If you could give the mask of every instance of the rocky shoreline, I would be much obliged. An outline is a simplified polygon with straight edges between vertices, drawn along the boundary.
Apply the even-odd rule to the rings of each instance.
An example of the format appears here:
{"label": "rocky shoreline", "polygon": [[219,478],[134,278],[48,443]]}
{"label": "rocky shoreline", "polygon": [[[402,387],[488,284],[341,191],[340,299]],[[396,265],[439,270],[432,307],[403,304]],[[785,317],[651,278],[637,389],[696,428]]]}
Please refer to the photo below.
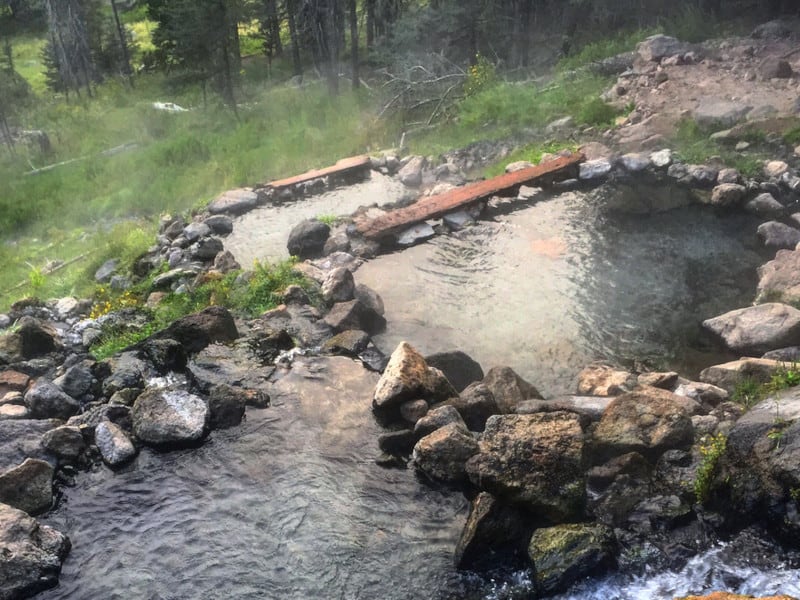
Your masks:
{"label": "rocky shoreline", "polygon": [[[351,219],[383,212],[389,207],[369,207],[332,227],[318,220],[303,221],[289,234],[288,251],[306,261],[296,267],[319,285],[322,310],[296,285],[285,290],[282,305],[252,320],[237,319],[221,306],[186,317],[106,361],[94,361],[87,350],[109,320],[141,326],[134,311],[90,319],[90,300],[21,301],[0,319],[8,331],[0,340],[0,543],[0,599],[27,597],[56,584],[60,567],[71,546],[68,537],[33,519],[57,505],[59,482],[101,462],[113,469],[125,466],[143,446],[164,450],[200,445],[211,430],[238,426],[247,411],[269,407],[269,387],[302,351],[350,356],[382,374],[373,398],[373,413],[388,430],[377,442],[385,467],[412,465],[429,482],[463,491],[472,504],[455,556],[458,568],[482,570],[510,562],[533,568],[540,595],[556,594],[583,577],[616,569],[664,568],[680,564],[720,539],[743,531],[764,531],[793,547],[800,532],[800,387],[782,390],[745,411],[730,399],[742,379],[767,382],[777,373],[792,372],[800,353],[800,312],[791,303],[800,300],[800,213],[792,213],[800,199],[800,177],[790,163],[778,160],[765,163],[763,176],[752,180],[721,164],[685,165],[668,149],[620,154],[596,142],[583,148],[587,158],[573,178],[554,183],[557,190],[613,185],[619,190],[650,189],[654,195],[619,194],[625,210],[653,212],[696,202],[718,210],[745,210],[765,219],[756,234],[777,256],[759,269],[758,304],[709,319],[703,326],[741,360],[708,368],[694,382],[675,373],[630,372],[608,365],[590,365],[581,373],[573,396],[543,399],[535,387],[505,366],[485,371],[464,353],[452,352],[424,357],[405,342],[386,358],[369,337],[385,327],[382,299],[352,276],[364,259],[470,225],[487,207],[482,203],[379,243],[359,237]],[[318,179],[277,195],[266,187],[225,192],[194,219],[164,218],[155,247],[138,261],[133,278],[167,266],[154,281],[150,303],[241,267],[223,245],[238,216],[262,206],[300,199],[336,183]],[[388,153],[372,159],[371,169],[397,177],[411,190],[439,191],[463,183],[474,166],[508,154],[510,146],[480,144],[437,161]],[[97,274],[98,280],[123,289],[130,278],[109,262]],[[687,52],[681,45],[658,56],[659,65]],[[515,203],[535,201],[538,190],[522,188]]]}

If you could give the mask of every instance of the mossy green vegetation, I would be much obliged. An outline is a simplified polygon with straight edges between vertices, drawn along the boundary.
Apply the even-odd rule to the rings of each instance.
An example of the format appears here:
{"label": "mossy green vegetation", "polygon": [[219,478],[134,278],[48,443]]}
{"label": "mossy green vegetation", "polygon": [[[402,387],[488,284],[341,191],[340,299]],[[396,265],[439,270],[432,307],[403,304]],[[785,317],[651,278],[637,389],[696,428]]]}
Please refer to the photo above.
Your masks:
{"label": "mossy green vegetation", "polygon": [[694,491],[697,502],[703,504],[708,500],[711,490],[713,479],[716,472],[719,461],[725,451],[727,443],[727,437],[721,433],[709,437],[699,445],[699,450],[701,457],[694,484]]}
{"label": "mossy green vegetation", "polygon": [[769,396],[783,390],[800,385],[800,366],[795,363],[791,363],[782,366],[775,371],[767,382],[750,377],[742,378],[737,384],[731,396],[732,400],[747,409],[752,407]]}
{"label": "mossy green vegetation", "polygon": [[[693,119],[685,119],[680,121],[671,140],[673,148],[681,159],[688,163],[704,163],[712,157],[719,157],[727,165],[736,169],[746,177],[752,177],[760,174],[764,160],[769,156],[767,152],[757,147],[742,152],[734,150],[732,146],[717,142],[709,137],[714,133],[714,129],[707,129],[700,127]],[[750,136],[757,143],[757,133]]]}

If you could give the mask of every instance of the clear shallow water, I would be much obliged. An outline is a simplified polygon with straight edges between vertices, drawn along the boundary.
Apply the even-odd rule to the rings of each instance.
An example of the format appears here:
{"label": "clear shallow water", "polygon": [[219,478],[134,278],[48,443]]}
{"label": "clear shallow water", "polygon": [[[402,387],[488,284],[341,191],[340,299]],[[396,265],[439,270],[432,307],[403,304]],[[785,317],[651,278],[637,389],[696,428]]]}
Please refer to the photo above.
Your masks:
{"label": "clear shallow water", "polygon": [[438,237],[422,245],[370,261],[357,272],[355,279],[376,289],[385,300],[388,329],[376,342],[389,353],[401,339],[410,341],[425,353],[457,348],[466,351],[484,366],[509,365],[537,386],[547,396],[573,392],[573,378],[582,367],[599,358],[627,364],[645,360],[657,368],[674,368],[688,375],[722,357],[702,339],[699,323],[704,319],[750,303],[756,286],[756,269],[761,263],[755,233],[758,221],[744,214],[722,216],[702,207],[691,206],[648,215],[622,213],[608,209],[601,191],[589,195],[566,193],[452,235]]}
{"label": "clear shallow water", "polygon": [[[74,547],[64,566],[60,586],[39,596],[46,599],[189,598],[510,600],[532,597],[532,585],[526,572],[506,573],[494,579],[454,571],[451,555],[469,507],[460,493],[436,490],[418,481],[412,471],[379,469],[374,463],[379,429],[368,410],[376,377],[346,359],[301,359],[294,371],[272,390],[273,407],[250,411],[243,426],[215,433],[201,448],[163,454],[145,451],[122,473],[99,470],[78,476],[56,512],[46,520],[70,535]],[[548,393],[563,391],[574,370],[596,357],[660,356],[696,338],[699,318],[747,303],[754,287],[755,222],[746,217],[721,218],[693,207],[652,216],[614,215],[580,195],[566,194],[491,222],[367,264],[356,276],[379,290],[386,302],[390,327],[380,341],[388,347],[404,337],[427,351],[461,347],[485,364],[510,364]],[[587,582],[560,600],[658,600],[723,588],[746,593],[799,593],[800,572],[780,567],[758,571],[713,551],[695,559],[681,572]],[[276,228],[266,236],[237,222],[242,246],[254,256],[278,258],[283,250],[288,229],[302,217],[351,211],[314,205],[301,215],[287,204]],[[396,199],[379,186],[374,195],[360,197],[354,206]],[[675,362],[697,363],[697,358],[680,353]]]}

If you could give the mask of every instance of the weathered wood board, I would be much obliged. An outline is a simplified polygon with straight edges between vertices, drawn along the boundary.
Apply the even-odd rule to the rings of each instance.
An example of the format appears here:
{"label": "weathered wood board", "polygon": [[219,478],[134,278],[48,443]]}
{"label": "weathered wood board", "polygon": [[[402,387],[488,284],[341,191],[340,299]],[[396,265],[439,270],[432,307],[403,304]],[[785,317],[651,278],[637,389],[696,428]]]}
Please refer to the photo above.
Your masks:
{"label": "weathered wood board", "polygon": [[346,175],[359,171],[369,169],[370,165],[370,160],[368,156],[356,156],[339,160],[336,164],[319,170],[311,170],[299,175],[284,179],[273,181],[267,184],[267,187],[278,190],[323,177],[329,176]]}

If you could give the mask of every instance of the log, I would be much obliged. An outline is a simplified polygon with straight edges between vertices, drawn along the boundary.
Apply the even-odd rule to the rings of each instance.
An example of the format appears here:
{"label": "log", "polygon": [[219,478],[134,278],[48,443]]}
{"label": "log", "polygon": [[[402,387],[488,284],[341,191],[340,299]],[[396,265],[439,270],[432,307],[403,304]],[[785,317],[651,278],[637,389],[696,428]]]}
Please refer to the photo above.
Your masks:
{"label": "log", "polygon": [[542,164],[467,185],[439,194],[419,199],[412,205],[386,213],[372,219],[363,218],[356,221],[356,227],[361,234],[368,239],[375,240],[386,237],[422,221],[438,218],[463,206],[495,196],[506,196],[516,194],[521,186],[534,184],[562,177],[575,176],[577,165],[585,159],[583,153],[575,153],[570,156],[557,158]]}
{"label": "log", "polygon": [[281,189],[289,187],[323,177],[335,175],[345,175],[370,168],[370,160],[368,156],[356,156],[339,160],[335,165],[317,170],[311,170],[299,175],[284,179],[273,181],[267,184],[267,186],[277,191]]}

